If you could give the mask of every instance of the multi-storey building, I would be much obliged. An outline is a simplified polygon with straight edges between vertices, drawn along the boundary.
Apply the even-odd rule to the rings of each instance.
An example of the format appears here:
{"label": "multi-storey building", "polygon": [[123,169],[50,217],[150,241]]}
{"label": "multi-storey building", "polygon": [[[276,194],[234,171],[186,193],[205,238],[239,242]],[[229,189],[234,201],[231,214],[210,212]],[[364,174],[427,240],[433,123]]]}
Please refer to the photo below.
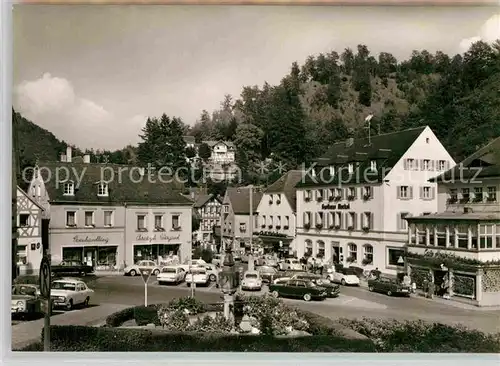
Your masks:
{"label": "multi-storey building", "polygon": [[221,227],[222,228],[223,246],[229,244],[236,248],[250,245],[250,237],[252,236],[254,228],[256,228],[258,223],[258,214],[257,209],[262,197],[262,192],[260,188],[240,187],[228,187],[225,194],[222,204]]}
{"label": "multi-storey building", "polygon": [[170,178],[147,173],[141,168],[111,164],[92,164],[89,157],[72,159],[70,147],[66,154],[63,161],[42,163],[35,167],[35,172],[30,185],[30,195],[50,213],[49,236],[49,248],[53,262],[65,259],[80,260],[93,265],[100,269],[117,269],[135,262],[140,259],[152,259],[160,261],[170,254],[176,254],[184,261],[191,256],[192,201],[181,195],[177,186],[169,182]]}
{"label": "multi-storey building", "polygon": [[16,199],[17,209],[17,228],[18,236],[17,255],[20,266],[21,274],[38,273],[41,261],[43,255],[42,234],[42,217],[43,209],[41,205],[31,198],[19,187],[17,187],[17,195]]}
{"label": "multi-storey building", "polygon": [[303,179],[297,186],[297,254],[323,257],[327,260],[352,266],[358,266],[368,270],[378,267],[383,273],[394,274],[404,267],[405,247],[407,236],[407,224],[404,218],[437,211],[436,184],[427,181],[456,164],[429,127],[421,127],[398,132],[378,135],[370,138],[352,139],[334,144],[312,169],[308,169]]}
{"label": "multi-storey building", "polygon": [[193,240],[198,241],[203,244],[206,245],[210,243],[213,244],[213,237],[214,227],[220,226],[221,211],[222,205],[222,199],[215,195],[206,193],[207,191],[192,189],[188,197],[194,202],[193,205],[194,214],[200,221],[199,229],[193,233]]}
{"label": "multi-storey building", "polygon": [[255,233],[261,240],[265,250],[271,251],[284,254],[292,254],[297,251],[295,243],[296,231],[296,184],[300,182],[303,176],[303,172],[299,170],[293,170],[288,172],[267,188],[264,192],[257,209],[259,215],[258,226],[254,228]]}
{"label": "multi-storey building", "polygon": [[499,202],[500,190],[500,137],[479,150],[459,164],[431,181],[437,183],[438,213],[433,212],[427,215],[420,215],[408,218],[409,227],[408,234],[408,257],[409,269],[419,288],[423,285],[423,280],[428,273],[439,288],[446,276],[451,277],[452,286],[448,287],[450,295],[458,299],[469,298],[478,305],[500,305],[500,206]]}
{"label": "multi-storey building", "polygon": [[212,153],[210,159],[212,163],[221,165],[228,164],[233,164],[235,161],[235,147],[233,143],[229,141],[202,141],[210,147]]}

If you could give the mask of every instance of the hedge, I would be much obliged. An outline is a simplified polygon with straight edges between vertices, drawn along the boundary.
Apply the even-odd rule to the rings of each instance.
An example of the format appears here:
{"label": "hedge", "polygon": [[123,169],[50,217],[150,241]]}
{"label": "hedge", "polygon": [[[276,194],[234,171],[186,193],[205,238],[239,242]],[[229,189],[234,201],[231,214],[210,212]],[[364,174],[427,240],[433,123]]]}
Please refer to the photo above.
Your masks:
{"label": "hedge", "polygon": [[[329,336],[274,337],[255,335],[200,333],[175,333],[159,330],[74,326],[51,326],[51,351],[76,352],[213,352],[351,352],[377,352],[373,342],[367,339],[348,339],[341,337]],[[38,351],[43,349],[43,330],[42,333],[42,344],[29,346],[19,351]]]}

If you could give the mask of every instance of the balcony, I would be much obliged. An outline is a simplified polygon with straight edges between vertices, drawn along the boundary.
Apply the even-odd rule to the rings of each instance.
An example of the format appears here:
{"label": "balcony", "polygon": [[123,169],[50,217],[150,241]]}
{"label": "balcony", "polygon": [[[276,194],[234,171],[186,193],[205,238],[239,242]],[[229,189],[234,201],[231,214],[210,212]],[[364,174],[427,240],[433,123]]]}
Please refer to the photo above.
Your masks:
{"label": "balcony", "polygon": [[418,255],[423,255],[430,252],[442,255],[444,255],[463,258],[471,260],[477,260],[482,262],[495,261],[500,261],[500,250],[480,251],[475,249],[449,248],[451,247],[446,248],[431,246],[420,246],[408,245],[408,253],[414,253]]}

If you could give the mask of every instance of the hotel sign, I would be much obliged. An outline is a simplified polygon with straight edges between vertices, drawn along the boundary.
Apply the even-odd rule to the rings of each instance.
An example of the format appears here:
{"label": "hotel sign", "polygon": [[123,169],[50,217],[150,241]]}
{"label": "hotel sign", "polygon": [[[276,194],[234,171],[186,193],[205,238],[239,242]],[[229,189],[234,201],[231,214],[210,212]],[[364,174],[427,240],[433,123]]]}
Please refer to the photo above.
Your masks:
{"label": "hotel sign", "polygon": [[81,236],[75,235],[72,240],[76,243],[103,243],[107,244],[109,242],[109,238],[98,235],[96,236]]}
{"label": "hotel sign", "polygon": [[350,208],[350,204],[323,204],[322,206],[322,210],[349,210]]}
{"label": "hotel sign", "polygon": [[168,236],[167,234],[161,233],[163,234],[147,235],[138,234],[136,238],[136,241],[144,242],[148,242],[150,243],[158,241],[164,241],[168,242],[175,241],[179,241],[180,239],[180,235],[174,236]]}

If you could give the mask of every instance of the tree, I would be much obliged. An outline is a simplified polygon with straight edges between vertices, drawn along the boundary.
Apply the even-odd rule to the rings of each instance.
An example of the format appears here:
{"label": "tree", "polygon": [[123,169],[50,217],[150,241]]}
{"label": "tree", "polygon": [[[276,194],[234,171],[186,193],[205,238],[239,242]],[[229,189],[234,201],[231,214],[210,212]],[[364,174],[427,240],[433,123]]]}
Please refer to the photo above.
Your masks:
{"label": "tree", "polygon": [[211,149],[206,143],[202,143],[199,147],[198,150],[198,154],[201,159],[206,162],[210,159],[212,153]]}
{"label": "tree", "polygon": [[192,147],[191,146],[186,148],[186,157],[189,159],[191,159],[195,157],[196,155],[196,150]]}

